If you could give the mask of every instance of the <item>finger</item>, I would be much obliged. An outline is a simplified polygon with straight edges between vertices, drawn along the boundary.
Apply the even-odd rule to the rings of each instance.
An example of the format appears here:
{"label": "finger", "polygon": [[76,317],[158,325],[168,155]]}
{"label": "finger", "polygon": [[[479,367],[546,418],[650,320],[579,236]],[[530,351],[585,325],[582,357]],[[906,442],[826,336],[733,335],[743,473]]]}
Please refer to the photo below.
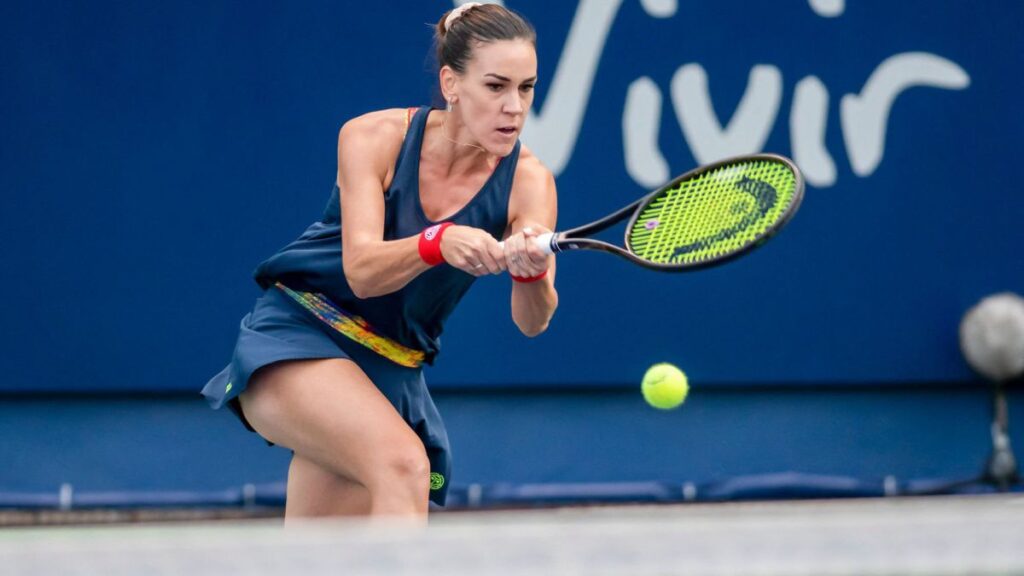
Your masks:
{"label": "finger", "polygon": [[515,258],[516,254],[515,245],[515,240],[516,236],[513,235],[506,238],[502,244],[503,255],[505,260],[506,268],[511,274],[515,274]]}
{"label": "finger", "polygon": [[500,244],[492,238],[488,237],[480,250],[480,260],[491,274],[501,274],[507,267],[504,250]]}
{"label": "finger", "polygon": [[484,264],[470,252],[459,255],[449,262],[452,266],[469,274],[477,277],[488,273]]}
{"label": "finger", "polygon": [[485,265],[478,262],[473,262],[467,259],[463,265],[457,266],[460,270],[477,277],[481,276],[487,273]]}
{"label": "finger", "polygon": [[536,276],[543,272],[545,267],[541,265],[537,265],[529,261],[524,257],[520,262],[519,273],[518,271],[517,276],[529,278]]}
{"label": "finger", "polygon": [[543,227],[538,228],[530,227],[522,229],[526,238],[524,250],[527,254],[530,263],[545,269],[549,266],[548,258],[550,254],[537,244],[537,240],[541,235],[550,232]]}
{"label": "finger", "polygon": [[547,267],[543,265],[537,265],[533,263],[523,266],[524,270],[521,276],[528,277],[534,277],[544,272]]}
{"label": "finger", "polygon": [[487,243],[486,250],[490,256],[499,267],[502,272],[507,268],[507,252],[508,250],[504,242],[495,241]]}
{"label": "finger", "polygon": [[528,257],[526,253],[526,241],[522,235],[516,235],[513,241],[512,248],[512,254],[510,260],[510,271],[516,276],[523,277],[528,275],[527,263]]}
{"label": "finger", "polygon": [[550,266],[550,256],[540,249],[530,240],[525,248],[526,258],[526,264],[530,269],[531,277],[541,273]]}
{"label": "finger", "polygon": [[521,258],[517,255],[513,255],[509,261],[509,266],[508,270],[511,275],[521,277],[523,274],[521,263]]}
{"label": "finger", "polygon": [[536,245],[534,241],[528,241],[524,247],[524,251],[527,256],[528,261],[536,265],[543,265],[546,263],[548,255]]}
{"label": "finger", "polygon": [[489,251],[483,250],[478,256],[481,266],[480,270],[484,273],[495,274],[501,273],[502,268],[491,254]]}

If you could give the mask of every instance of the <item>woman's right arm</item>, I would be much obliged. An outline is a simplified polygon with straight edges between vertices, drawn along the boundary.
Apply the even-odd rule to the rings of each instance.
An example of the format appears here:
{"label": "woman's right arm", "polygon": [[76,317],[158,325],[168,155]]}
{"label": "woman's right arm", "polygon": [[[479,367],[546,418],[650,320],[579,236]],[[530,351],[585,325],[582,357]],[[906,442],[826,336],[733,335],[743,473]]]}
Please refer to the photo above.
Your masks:
{"label": "woman's right arm", "polygon": [[[344,271],[347,283],[358,298],[369,298],[397,291],[430,267],[419,256],[419,235],[388,241],[383,240],[385,214],[384,187],[391,164],[397,156],[404,134],[404,110],[401,116],[389,117],[387,112],[365,115],[347,122],[339,132],[338,155],[338,184],[340,192]],[[473,275],[499,273],[505,269],[503,256],[495,240],[482,230],[460,226],[450,226],[442,237],[441,251],[447,262]],[[477,263],[484,265],[475,269]]]}
{"label": "woman's right arm", "polygon": [[391,163],[396,156],[401,139],[400,128],[392,125],[382,112],[351,119],[340,129],[338,144],[338,172],[337,181],[340,192],[344,273],[349,286],[358,298],[367,298],[397,291],[429,267],[418,255],[418,237],[389,241],[383,241],[385,201],[383,188]]}

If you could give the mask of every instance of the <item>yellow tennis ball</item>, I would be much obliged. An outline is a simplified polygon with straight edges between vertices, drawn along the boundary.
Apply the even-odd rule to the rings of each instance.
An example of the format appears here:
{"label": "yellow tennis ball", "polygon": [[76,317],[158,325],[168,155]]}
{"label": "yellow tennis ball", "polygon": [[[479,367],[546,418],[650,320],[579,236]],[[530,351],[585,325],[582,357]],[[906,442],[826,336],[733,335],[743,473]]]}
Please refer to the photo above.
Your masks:
{"label": "yellow tennis ball", "polygon": [[649,405],[656,408],[666,410],[675,408],[682,404],[688,394],[689,386],[685,373],[675,366],[668,363],[659,363],[650,367],[646,372],[643,378],[641,387],[643,396]]}

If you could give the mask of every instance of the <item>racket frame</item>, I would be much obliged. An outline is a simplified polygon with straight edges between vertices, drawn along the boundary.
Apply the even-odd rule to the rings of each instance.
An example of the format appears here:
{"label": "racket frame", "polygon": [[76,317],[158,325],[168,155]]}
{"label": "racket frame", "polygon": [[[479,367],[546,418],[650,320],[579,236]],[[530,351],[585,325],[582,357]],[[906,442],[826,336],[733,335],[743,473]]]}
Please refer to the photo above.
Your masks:
{"label": "racket frame", "polygon": [[[785,226],[796,213],[803,199],[805,184],[801,171],[791,160],[783,156],[769,153],[761,153],[734,157],[694,168],[626,206],[596,221],[552,235],[549,243],[550,253],[585,249],[609,252],[648,269],[666,272],[682,272],[706,268],[727,262],[746,254],[760,246]],[[666,190],[677,186],[682,182],[727,165],[754,161],[771,161],[785,164],[795,176],[794,191],[791,202],[779,219],[756,240],[736,250],[715,258],[692,263],[666,264],[655,263],[638,257],[631,250],[629,234],[643,210]],[[601,240],[585,237],[609,228],[629,217],[624,234],[624,248]]]}

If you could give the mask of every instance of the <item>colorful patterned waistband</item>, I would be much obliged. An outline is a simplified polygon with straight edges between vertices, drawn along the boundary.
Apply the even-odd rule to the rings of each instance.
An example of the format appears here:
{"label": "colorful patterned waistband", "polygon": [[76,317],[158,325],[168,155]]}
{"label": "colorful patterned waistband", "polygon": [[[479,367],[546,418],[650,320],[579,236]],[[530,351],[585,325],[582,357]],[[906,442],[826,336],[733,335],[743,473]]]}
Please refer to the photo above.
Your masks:
{"label": "colorful patterned waistband", "polygon": [[402,366],[413,368],[421,367],[425,359],[424,352],[407,347],[384,336],[374,333],[364,319],[341,310],[322,294],[318,293],[295,291],[276,281],[275,286],[287,294],[333,329],[354,341],[372,350],[378,354]]}

